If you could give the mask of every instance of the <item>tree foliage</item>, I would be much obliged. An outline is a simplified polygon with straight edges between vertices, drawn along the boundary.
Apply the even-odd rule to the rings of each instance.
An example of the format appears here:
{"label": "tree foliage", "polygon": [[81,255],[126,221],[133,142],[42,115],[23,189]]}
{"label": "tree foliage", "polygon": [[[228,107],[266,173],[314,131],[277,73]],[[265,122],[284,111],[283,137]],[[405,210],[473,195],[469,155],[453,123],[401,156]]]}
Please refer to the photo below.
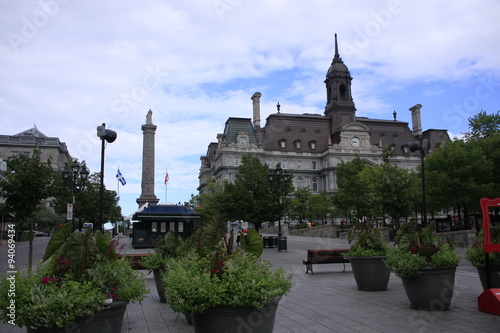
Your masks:
{"label": "tree foliage", "polygon": [[469,131],[465,133],[465,138],[454,140],[437,149],[425,159],[428,200],[430,207],[434,210],[448,210],[463,211],[465,218],[469,213],[480,212],[479,200],[483,197],[500,197],[500,148],[500,112],[488,116],[485,111],[481,111],[469,119]]}
{"label": "tree foliage", "polygon": [[55,174],[50,165],[50,159],[44,163],[39,161],[40,152],[37,147],[30,158],[22,154],[9,158],[7,163],[8,167],[5,173],[6,179],[0,179],[0,196],[5,197],[5,211],[15,214],[15,219],[18,227],[28,228],[27,224],[41,208],[41,201],[50,197],[54,194],[54,189],[53,185]]}
{"label": "tree foliage", "polygon": [[[86,222],[96,223],[99,222],[100,196],[100,173],[92,173],[84,183],[78,183],[75,195],[75,203],[74,212],[75,220],[81,225]],[[57,182],[58,186],[58,190],[54,204],[55,211],[60,214],[65,214],[67,209],[67,204],[73,202],[73,187],[72,180],[64,181],[60,176]],[[116,191],[111,191],[104,188],[103,199],[103,222],[110,221],[116,221],[121,220],[121,208],[118,204],[118,199]]]}
{"label": "tree foliage", "polygon": [[396,225],[400,217],[406,217],[410,215],[413,207],[413,202],[418,192],[418,178],[416,174],[397,166],[392,165],[388,162],[384,162],[381,166],[368,166],[361,172],[360,177],[366,189],[368,196],[369,209],[372,216],[382,217],[387,215],[391,217]]}
{"label": "tree foliage", "polygon": [[[278,195],[277,188],[270,184],[268,179],[269,169],[266,165],[261,163],[257,156],[243,155],[234,183],[227,183],[225,186],[225,202],[224,206],[229,218],[233,220],[243,220],[254,224],[258,231],[262,222],[277,220],[278,204]],[[282,213],[287,204],[287,196],[291,191],[291,179],[279,185],[280,194],[284,200],[282,207]]]}
{"label": "tree foliage", "polygon": [[464,133],[466,141],[474,140],[484,138],[489,138],[494,136],[500,133],[500,111],[496,111],[498,113],[488,114],[483,110],[477,114],[472,117],[468,118],[469,126],[469,132]]}
{"label": "tree foliage", "polygon": [[425,161],[426,171],[426,188],[429,199],[429,207],[434,210],[451,210],[456,208],[460,208],[472,211],[479,211],[479,201],[481,197],[495,195],[494,172],[494,164],[478,146],[469,144],[462,140],[455,140],[434,151],[432,154],[427,156]]}
{"label": "tree foliage", "polygon": [[355,217],[359,220],[362,216],[366,216],[369,212],[368,195],[367,189],[360,176],[363,169],[369,165],[368,161],[362,159],[357,156],[351,161],[347,162],[342,161],[337,168],[337,183],[338,189],[333,198],[334,203],[339,210],[346,212],[347,215],[351,217]]}
{"label": "tree foliage", "polygon": [[[7,162],[8,167],[5,173],[5,179],[0,178],[0,196],[5,198],[5,211],[11,213],[15,216],[16,227],[17,231],[24,228],[33,231],[35,223],[35,216],[40,209],[42,200],[50,198],[54,193],[54,187],[53,185],[55,174],[50,164],[50,159],[44,163],[40,161],[40,149],[36,146],[31,157],[21,154],[15,157],[10,157]],[[33,241],[32,234],[29,243],[29,258],[28,263],[30,270],[32,266]]]}

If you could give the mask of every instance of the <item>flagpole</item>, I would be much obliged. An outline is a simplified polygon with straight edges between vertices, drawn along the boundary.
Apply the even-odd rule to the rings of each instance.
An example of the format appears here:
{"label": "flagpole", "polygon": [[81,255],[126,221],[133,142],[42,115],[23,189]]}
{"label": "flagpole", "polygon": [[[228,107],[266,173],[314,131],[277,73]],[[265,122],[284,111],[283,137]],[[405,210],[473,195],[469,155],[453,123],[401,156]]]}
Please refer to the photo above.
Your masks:
{"label": "flagpole", "polygon": [[167,204],[167,200],[168,186],[168,182],[169,178],[168,173],[168,168],[166,168],[166,173],[164,181],[165,191],[165,204]]}
{"label": "flagpole", "polygon": [[[117,177],[117,192],[118,200],[119,202],[119,196],[120,198],[119,191],[120,186],[120,181]],[[119,170],[119,165],[118,167],[118,172]]]}

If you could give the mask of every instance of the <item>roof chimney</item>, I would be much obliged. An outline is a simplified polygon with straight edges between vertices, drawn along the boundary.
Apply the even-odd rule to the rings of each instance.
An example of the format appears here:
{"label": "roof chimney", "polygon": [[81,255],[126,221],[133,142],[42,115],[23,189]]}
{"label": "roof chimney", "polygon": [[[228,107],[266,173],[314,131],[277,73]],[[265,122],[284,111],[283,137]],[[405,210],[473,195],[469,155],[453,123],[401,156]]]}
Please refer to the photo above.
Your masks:
{"label": "roof chimney", "polygon": [[255,92],[252,96],[251,98],[253,102],[253,124],[255,128],[260,128],[260,120],[261,122],[260,115],[260,97],[263,95],[259,92]]}
{"label": "roof chimney", "polygon": [[421,138],[422,134],[422,130],[421,119],[420,108],[423,106],[420,104],[416,104],[416,105],[410,108],[409,110],[411,111],[412,117],[412,121],[413,133],[417,138]]}

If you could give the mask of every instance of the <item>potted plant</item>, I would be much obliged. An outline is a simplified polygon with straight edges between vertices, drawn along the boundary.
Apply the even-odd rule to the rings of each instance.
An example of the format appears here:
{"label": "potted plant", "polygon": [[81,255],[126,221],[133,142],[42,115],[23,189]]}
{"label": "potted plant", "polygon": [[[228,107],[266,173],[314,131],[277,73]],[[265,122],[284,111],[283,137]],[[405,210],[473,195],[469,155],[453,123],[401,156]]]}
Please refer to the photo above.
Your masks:
{"label": "potted plant", "polygon": [[395,242],[396,247],[388,249],[385,263],[398,277],[402,278],[403,284],[410,303],[410,307],[414,309],[425,310],[444,311],[449,309],[453,295],[454,283],[456,267],[459,262],[459,258],[455,252],[451,241],[444,242],[438,237],[432,233],[434,225],[429,225],[422,230],[413,222],[400,227],[396,233]]}
{"label": "potted plant", "polygon": [[181,236],[175,237],[174,232],[169,230],[160,240],[155,248],[155,252],[144,259],[143,264],[146,268],[153,272],[155,283],[159,297],[161,303],[166,303],[165,294],[163,283],[163,275],[166,265],[166,260],[169,258],[176,258],[181,256],[189,249],[189,243],[184,241]]}
{"label": "potted plant", "polygon": [[[467,260],[469,260],[473,266],[475,266],[478,272],[482,286],[484,290],[488,289],[487,283],[486,260],[486,254],[483,249],[483,239],[484,241],[483,229],[478,234],[476,242],[470,247],[466,248],[465,252]],[[500,288],[500,252],[493,252],[489,254],[489,264],[490,284],[491,282],[490,288]],[[500,243],[500,234],[496,233],[492,233],[493,243]]]}
{"label": "potted plant", "polygon": [[351,245],[350,251],[346,254],[349,258],[358,290],[369,291],[382,291],[387,290],[390,274],[390,270],[385,266],[384,261],[386,259],[387,245],[383,239],[379,228],[373,228],[369,223],[362,223],[359,228],[354,225],[348,233],[348,240]]}
{"label": "potted plant", "polygon": [[[93,235],[91,231],[81,232],[72,232],[72,224],[66,224],[53,236],[48,245],[43,260],[33,272],[19,272],[2,276],[0,284],[0,297],[1,317],[4,321],[21,327],[26,326],[28,332],[65,332],[69,331],[92,332],[120,332],[126,307],[129,301],[141,301],[148,292],[144,275],[138,271],[132,269],[131,263],[117,258],[116,245],[109,234],[98,231]],[[12,281],[15,281],[15,292],[12,291]],[[13,303],[16,311],[11,312]]]}
{"label": "potted plant", "polygon": [[192,314],[195,332],[235,332],[245,326],[245,330],[254,330],[260,332],[273,332],[276,309],[281,296],[291,289],[291,276],[287,275],[282,268],[275,269],[266,261],[259,259],[263,244],[261,237],[255,229],[249,229],[246,236],[241,238],[241,245],[245,250],[232,248],[232,237],[226,238],[224,233],[217,231],[217,223],[213,221],[206,224],[200,232],[194,234],[193,240],[195,245],[189,253],[179,258],[169,260],[165,271],[164,282],[167,301],[174,311]]}

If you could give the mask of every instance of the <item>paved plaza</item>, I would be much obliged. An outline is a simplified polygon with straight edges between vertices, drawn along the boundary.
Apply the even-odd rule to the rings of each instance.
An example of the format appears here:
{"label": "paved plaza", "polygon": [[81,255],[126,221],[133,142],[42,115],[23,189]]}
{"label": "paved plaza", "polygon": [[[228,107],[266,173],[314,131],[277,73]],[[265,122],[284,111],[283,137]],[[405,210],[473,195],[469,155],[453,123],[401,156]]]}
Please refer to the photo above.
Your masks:
{"label": "paved plaza", "polygon": [[[269,260],[276,266],[282,266],[293,275],[293,288],[281,301],[277,311],[274,332],[279,333],[364,332],[416,332],[420,333],[429,332],[500,332],[500,316],[479,311],[477,307],[477,298],[483,291],[475,268],[464,258],[463,249],[456,249],[462,258],[457,270],[453,300],[450,310],[445,312],[432,312],[411,310],[401,280],[392,273],[387,291],[375,292],[358,291],[349,263],[344,273],[342,264],[314,265],[314,274],[305,274],[305,268],[301,263],[306,257],[307,248],[339,248],[348,247],[347,240],[288,236],[288,252],[279,254],[275,248],[266,248],[262,257]],[[151,273],[147,277],[151,292],[143,302],[129,304],[124,320],[122,333],[194,332],[193,327],[188,325],[183,315],[175,314],[167,304],[160,303]],[[121,242],[126,245],[126,252],[144,252],[153,250],[132,250],[129,238],[121,238]],[[13,328],[3,324],[0,328],[0,332],[18,333],[26,329]],[[252,332],[246,327],[241,332]]]}

